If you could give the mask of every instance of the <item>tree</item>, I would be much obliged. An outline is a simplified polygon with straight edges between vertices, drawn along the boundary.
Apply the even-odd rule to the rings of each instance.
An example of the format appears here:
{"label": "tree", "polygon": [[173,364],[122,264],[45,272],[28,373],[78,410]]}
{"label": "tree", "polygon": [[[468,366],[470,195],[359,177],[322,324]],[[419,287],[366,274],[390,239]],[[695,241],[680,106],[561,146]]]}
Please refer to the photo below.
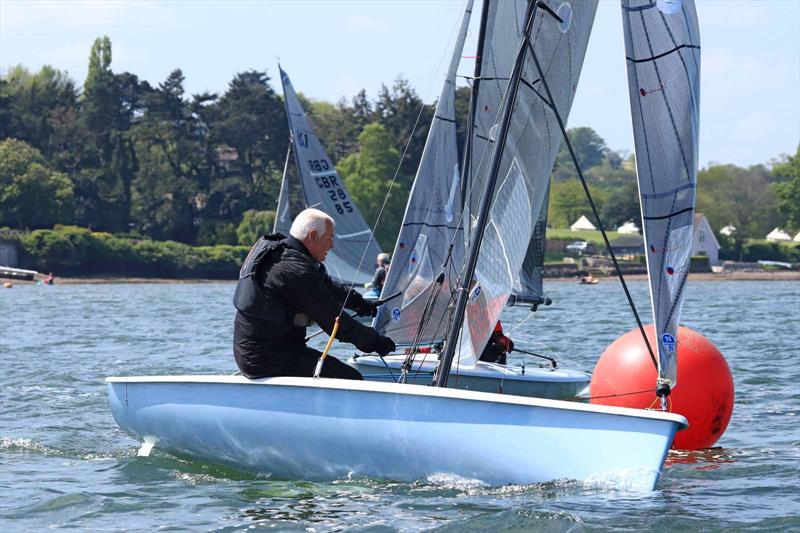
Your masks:
{"label": "tree", "polygon": [[768,171],[762,164],[744,168],[733,165],[714,165],[698,172],[697,211],[703,213],[716,231],[729,224],[736,226],[736,231],[733,235],[733,255],[741,257],[742,248],[748,239],[754,238],[763,239],[767,232],[780,223],[774,185],[771,181]]}
{"label": "tree", "polygon": [[55,172],[48,168],[46,161],[40,152],[23,141],[9,138],[0,141],[0,226],[5,225],[18,228],[40,228],[49,227],[56,223],[68,221],[71,214],[73,195],[72,183],[63,173]]}
{"label": "tree", "polygon": [[240,245],[252,246],[261,235],[271,233],[274,225],[275,217],[275,211],[260,211],[251,209],[246,211],[240,223],[236,229],[236,236]]}
{"label": "tree", "polygon": [[785,226],[793,231],[800,231],[800,145],[793,156],[790,156],[783,162],[773,167],[771,173],[778,181],[775,186],[777,198],[777,206],[779,211],[785,218]]}
{"label": "tree", "polygon": [[[408,193],[408,189],[397,180],[392,187],[392,179],[400,153],[392,146],[392,138],[384,126],[380,124],[371,124],[366,126],[358,138],[360,148],[358,154],[353,154],[341,161],[337,168],[353,198],[370,227],[374,227],[376,238],[383,249],[392,249],[401,224]],[[378,226],[375,227],[380,209],[388,194],[388,199]]]}
{"label": "tree", "polygon": [[[580,127],[567,130],[567,134],[584,175],[592,167],[599,164],[603,161],[608,150],[604,141],[591,127]],[[575,176],[574,164],[565,143],[562,141],[560,149],[556,158],[556,167],[557,171],[555,174],[557,179],[567,179]]]}
{"label": "tree", "polygon": [[[405,151],[400,170],[402,176],[408,177],[414,175],[419,164],[434,110],[433,106],[424,105],[422,101],[406,79],[399,77],[395,81],[391,91],[383,84],[375,106],[375,114],[379,121],[390,135],[394,146],[401,155]],[[395,168],[400,162],[399,157],[395,164]],[[411,185],[407,182],[403,185]]]}
{"label": "tree", "polygon": [[[594,224],[598,224],[592,213],[581,182],[575,178],[560,182],[553,182],[551,186],[548,222],[555,227],[568,227],[576,221],[582,215],[586,215]],[[590,186],[590,192],[598,210],[602,213],[605,195],[601,189]]]}

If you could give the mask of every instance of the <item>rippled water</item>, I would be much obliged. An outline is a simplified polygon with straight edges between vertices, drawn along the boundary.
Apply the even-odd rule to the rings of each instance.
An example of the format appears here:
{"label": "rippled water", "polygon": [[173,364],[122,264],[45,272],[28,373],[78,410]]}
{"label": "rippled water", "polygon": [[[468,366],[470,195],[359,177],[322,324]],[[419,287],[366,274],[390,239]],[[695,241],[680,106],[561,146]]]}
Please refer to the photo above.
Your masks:
{"label": "rippled water", "polygon": [[[67,526],[81,530],[242,530],[252,528],[329,531],[353,528],[380,531],[430,529],[453,530],[540,529],[559,531],[582,529],[800,529],[800,361],[800,282],[716,282],[690,282],[682,323],[703,333],[721,349],[731,366],[736,386],[736,401],[732,420],[717,449],[671,455],[657,491],[641,493],[568,482],[488,488],[439,477],[408,484],[361,478],[327,483],[270,480],[204,463],[180,460],[157,450],[148,458],[136,457],[137,443],[118,429],[108,408],[104,378],[111,375],[234,372],[230,346],[232,335],[232,284],[18,286],[0,292],[0,524],[2,532]],[[553,306],[530,317],[523,309],[511,309],[503,319],[507,330],[528,317],[512,336],[520,347],[555,354],[561,366],[590,370],[605,346],[635,325],[619,285],[608,281],[592,287],[563,282],[549,285]],[[643,315],[648,303],[645,283],[630,284]]]}

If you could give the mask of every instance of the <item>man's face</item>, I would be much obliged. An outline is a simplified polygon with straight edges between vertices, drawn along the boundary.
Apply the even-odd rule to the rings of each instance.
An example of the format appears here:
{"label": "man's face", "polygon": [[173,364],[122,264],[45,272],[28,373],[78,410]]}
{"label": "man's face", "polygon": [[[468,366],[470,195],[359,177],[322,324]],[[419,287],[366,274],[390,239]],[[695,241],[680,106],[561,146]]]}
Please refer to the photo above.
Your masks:
{"label": "man's face", "polygon": [[326,231],[321,235],[317,235],[315,231],[311,232],[305,244],[309,252],[315,260],[321,263],[324,262],[328,252],[334,247],[334,235],[335,229],[334,224],[328,222],[326,225]]}

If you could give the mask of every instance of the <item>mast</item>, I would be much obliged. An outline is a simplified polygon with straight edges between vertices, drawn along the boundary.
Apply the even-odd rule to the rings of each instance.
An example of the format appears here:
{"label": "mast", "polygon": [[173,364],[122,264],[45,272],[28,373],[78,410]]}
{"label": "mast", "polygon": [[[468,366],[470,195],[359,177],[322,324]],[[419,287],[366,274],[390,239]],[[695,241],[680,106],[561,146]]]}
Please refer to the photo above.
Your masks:
{"label": "mast", "polygon": [[[298,157],[298,151],[293,149],[295,140],[294,137],[294,129],[292,124],[291,115],[288,102],[285,78],[287,76],[278,63],[279,69],[279,74],[281,78],[282,88],[284,96],[284,103],[289,131],[289,150],[294,156],[295,163],[297,166],[298,172],[302,172],[301,162]],[[300,179],[300,188],[303,194],[305,204],[307,208],[309,203],[304,184],[302,179]],[[287,158],[286,165],[288,165],[289,156],[287,152]]]}
{"label": "mast", "polygon": [[[482,71],[482,60],[483,56],[487,21],[488,17],[490,2],[493,0],[484,0],[483,2],[475,64],[467,127],[460,182],[461,184],[461,200],[462,210],[466,201],[466,197],[471,181],[471,164],[473,141],[472,143],[475,115],[475,111],[477,104],[478,93]],[[470,228],[464,227],[466,232]]]}
{"label": "mast", "polygon": [[288,146],[279,194],[276,213],[273,226],[273,233],[278,233],[283,209],[288,209],[289,203],[289,196],[288,175],[289,163],[291,156],[292,150],[291,133],[290,136],[290,141]]}
{"label": "mast", "polygon": [[528,6],[528,11],[525,29],[506,93],[499,130],[489,169],[489,176],[483,188],[476,228],[470,242],[466,266],[453,316],[453,322],[446,341],[444,353],[437,368],[435,384],[438,387],[446,387],[456,348],[463,324],[465,311],[471,283],[475,273],[479,253],[493,199],[504,147],[507,137],[513,109],[517,94],[531,32],[537,4],[530,0]]}

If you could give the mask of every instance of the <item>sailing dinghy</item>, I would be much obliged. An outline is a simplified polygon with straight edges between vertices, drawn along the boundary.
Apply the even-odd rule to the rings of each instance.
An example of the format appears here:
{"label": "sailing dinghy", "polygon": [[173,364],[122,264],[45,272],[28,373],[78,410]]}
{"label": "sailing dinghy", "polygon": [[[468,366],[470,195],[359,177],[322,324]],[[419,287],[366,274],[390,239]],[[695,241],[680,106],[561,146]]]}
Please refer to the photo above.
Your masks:
{"label": "sailing dinghy", "polygon": [[574,85],[563,91],[559,87],[576,79],[582,62],[571,60],[576,49],[582,60],[597,1],[563,2],[518,0],[486,3],[482,28],[494,27],[495,17],[509,17],[494,51],[515,57],[495,124],[486,140],[488,156],[480,166],[466,197],[477,202],[470,215],[469,235],[443,350],[435,372],[435,386],[314,378],[281,377],[250,380],[241,376],[172,376],[112,377],[107,379],[112,414],[122,428],[144,442],[143,450],[157,448],[278,477],[327,480],[350,476],[368,476],[408,481],[445,473],[494,485],[535,483],[558,479],[634,482],[645,489],[654,487],[676,432],[687,425],[686,418],[676,414],[446,388],[454,362],[483,346],[512,291],[531,239],[532,221],[538,220],[552,162],[526,153],[534,145],[558,149],[552,119],[564,135],[563,117],[570,106]]}
{"label": "sailing dinghy", "polygon": [[[361,286],[371,281],[374,273],[373,261],[381,251],[370,230],[317,136],[287,74],[279,67],[284,95],[284,99],[291,137],[279,197],[275,221],[274,231],[288,235],[295,213],[291,211],[293,189],[298,188],[306,207],[315,207],[330,215],[335,220],[336,230],[334,238],[334,247],[329,253],[325,263],[328,273],[339,282]],[[291,158],[296,163],[297,185],[292,178]]]}

